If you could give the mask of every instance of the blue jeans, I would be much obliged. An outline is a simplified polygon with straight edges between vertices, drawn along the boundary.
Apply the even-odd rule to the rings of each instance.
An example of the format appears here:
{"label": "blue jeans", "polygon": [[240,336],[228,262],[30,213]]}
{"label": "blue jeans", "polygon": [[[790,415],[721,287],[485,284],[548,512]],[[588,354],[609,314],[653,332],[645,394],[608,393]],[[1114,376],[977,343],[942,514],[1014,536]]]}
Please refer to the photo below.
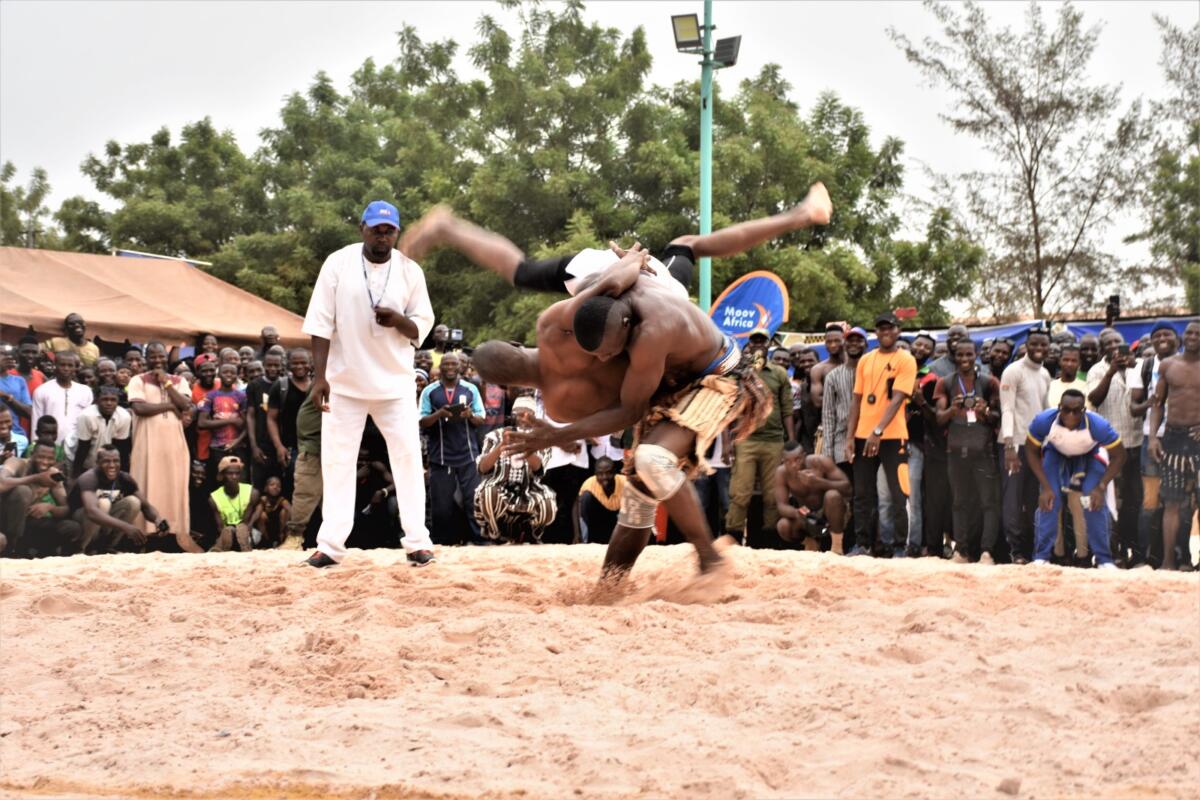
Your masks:
{"label": "blue jeans", "polygon": [[[907,547],[920,548],[923,540],[923,529],[922,484],[924,461],[923,449],[910,443],[908,462],[910,492],[908,505],[909,527]],[[892,514],[892,502],[885,471],[881,467],[877,479],[877,490],[879,498],[879,540],[885,544],[895,546],[895,529]]]}
{"label": "blue jeans", "polygon": [[[1034,559],[1049,560],[1057,537],[1059,516],[1064,506],[1063,497],[1065,489],[1063,478],[1066,473],[1083,472],[1083,478],[1080,490],[1085,496],[1097,486],[1107,466],[1091,456],[1065,457],[1053,449],[1046,449],[1043,455],[1043,467],[1054,497],[1054,503],[1051,511],[1043,511],[1039,506],[1035,514],[1035,536]],[[1096,557],[1097,564],[1113,563],[1109,543],[1109,512],[1106,506],[1083,511],[1089,547]]]}

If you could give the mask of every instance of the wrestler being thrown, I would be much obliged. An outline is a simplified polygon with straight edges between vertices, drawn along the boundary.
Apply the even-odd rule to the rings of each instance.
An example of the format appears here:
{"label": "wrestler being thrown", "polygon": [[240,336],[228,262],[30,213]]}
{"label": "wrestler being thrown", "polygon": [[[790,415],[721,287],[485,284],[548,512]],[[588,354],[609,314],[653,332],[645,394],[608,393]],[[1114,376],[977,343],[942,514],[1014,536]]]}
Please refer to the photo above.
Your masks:
{"label": "wrestler being thrown", "polygon": [[508,450],[529,452],[586,438],[601,437],[635,426],[631,476],[604,563],[604,578],[618,579],[630,570],[647,543],[659,502],[697,552],[702,573],[722,563],[689,477],[709,468],[702,455],[725,428],[732,428],[735,441],[749,435],[771,411],[770,398],[751,359],[744,359],[737,344],[688,299],[687,290],[697,257],[735,255],[789,232],[829,224],[832,208],[827,190],[818,182],[797,207],[773,216],[737,224],[709,234],[677,237],[656,260],[636,245],[631,249],[591,250],[560,258],[532,262],[509,240],[458,218],[445,208],[436,208],[408,230],[398,248],[418,262],[432,248],[447,245],[520,288],[575,295],[548,307],[537,319],[537,348],[522,348],[500,342],[484,342],[472,356],[481,376],[489,382],[540,388],[548,417],[568,424],[558,429],[544,422],[512,437]]}

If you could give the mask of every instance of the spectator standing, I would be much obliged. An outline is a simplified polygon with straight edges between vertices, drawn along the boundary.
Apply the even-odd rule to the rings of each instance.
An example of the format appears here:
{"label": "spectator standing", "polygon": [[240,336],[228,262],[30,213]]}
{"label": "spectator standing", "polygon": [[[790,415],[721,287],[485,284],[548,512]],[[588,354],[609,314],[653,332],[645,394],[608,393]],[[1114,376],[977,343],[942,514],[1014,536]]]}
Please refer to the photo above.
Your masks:
{"label": "spectator standing", "polygon": [[793,427],[800,442],[804,445],[806,452],[814,452],[821,421],[820,409],[813,404],[811,388],[811,370],[818,364],[817,353],[810,347],[799,344],[791,348],[792,366],[793,411]]}
{"label": "spectator standing", "polygon": [[201,430],[208,430],[211,434],[209,462],[210,474],[220,480],[219,467],[226,457],[233,456],[239,459],[239,473],[244,472],[240,455],[246,436],[245,416],[247,403],[245,392],[235,388],[237,381],[237,368],[226,363],[220,367],[218,373],[220,386],[209,393],[200,409],[197,424]]}
{"label": "spectator standing", "polygon": [[[133,411],[138,420],[130,459],[130,474],[163,519],[176,526],[176,532],[185,532],[189,518],[188,490],[191,460],[184,434],[184,414],[192,412],[183,379],[166,373],[167,352],[162,343],[152,342],[146,348],[147,371],[130,380],[128,393]],[[147,523],[154,520],[146,516]]]}
{"label": "spectator standing", "polygon": [[1136,553],[1138,548],[1138,526],[1142,506],[1141,453],[1143,420],[1137,418],[1131,413],[1130,394],[1126,378],[1129,373],[1138,371],[1135,359],[1120,333],[1114,330],[1106,330],[1099,338],[1105,357],[1090,369],[1087,376],[1087,401],[1116,431],[1126,454],[1123,466],[1115,481],[1118,504],[1117,521],[1117,539],[1119,548],[1115,555],[1118,562],[1123,565],[1127,564],[1132,553]]}
{"label": "spectator standing", "polygon": [[[191,402],[195,408],[202,408],[209,393],[216,389],[217,374],[218,366],[215,356],[206,353],[199,356],[195,359],[195,373],[198,380],[191,386],[190,395]],[[195,443],[195,457],[207,464],[210,455],[209,451],[212,434],[211,430],[201,429],[197,426],[194,431]],[[210,486],[212,476],[210,472],[209,479]]]}
{"label": "spectator standing", "polygon": [[46,415],[53,415],[59,423],[55,443],[61,445],[69,433],[74,431],[79,417],[85,409],[93,404],[93,392],[86,386],[74,381],[80,361],[73,351],[64,351],[57,356],[55,364],[55,380],[41,385],[34,394],[32,400],[32,423],[36,432],[39,417]]}
{"label": "spectator standing", "polygon": [[323,413],[315,404],[310,393],[299,409],[296,419],[297,453],[293,474],[294,480],[291,514],[287,527],[287,537],[281,546],[287,549],[302,549],[306,529],[314,512],[321,503],[323,495],[323,485],[321,461],[321,448]]}
{"label": "spectator standing", "polygon": [[262,328],[260,334],[260,342],[261,346],[254,357],[258,360],[264,360],[264,367],[266,356],[272,348],[279,344],[279,335],[277,329],[273,326],[268,325]]}
{"label": "spectator standing", "polygon": [[[34,392],[47,380],[46,374],[36,367],[41,354],[37,340],[32,331],[22,336],[18,343],[17,352],[16,373],[25,381],[31,405]],[[30,410],[23,415],[18,414],[17,422],[28,437],[33,430]]]}
{"label": "spectator standing", "polygon": [[[549,459],[549,449],[527,454],[503,455],[501,446],[509,442],[508,427],[491,431],[484,439],[477,462],[478,472],[481,478],[474,494],[473,512],[483,537],[491,541],[541,542],[544,530],[552,523],[557,512],[557,499],[554,492],[542,482],[544,463]],[[522,396],[514,403],[512,415],[515,430],[529,430],[536,413],[536,405],[532,398]]]}
{"label": "spectator standing", "polygon": [[1092,367],[1101,360],[1101,351],[1100,342],[1098,336],[1094,334],[1085,334],[1080,338],[1079,343],[1081,362],[1080,370],[1083,374],[1082,377],[1086,379]]}
{"label": "spectator standing", "polygon": [[[296,348],[288,352],[288,373],[277,380],[268,393],[267,430],[275,452],[275,457],[283,482],[285,497],[291,497],[294,490],[294,464],[298,454],[296,424],[299,411],[313,384],[312,371],[312,361],[308,349]],[[354,442],[352,454],[356,456],[359,442]]]}
{"label": "spectator standing", "polygon": [[277,354],[269,353],[262,358],[263,374],[250,381],[246,390],[246,431],[250,446],[248,462],[251,470],[251,484],[261,491],[268,477],[280,474],[276,449],[270,439],[267,423],[269,412],[269,391],[282,374],[282,358]]}
{"label": "spectator standing", "polygon": [[[1177,564],[1175,541],[1181,525],[1190,515],[1183,515],[1182,510],[1189,500],[1200,508],[1200,322],[1192,321],[1185,327],[1182,353],[1164,360],[1155,390],[1155,399],[1150,416],[1150,454],[1161,467],[1161,495],[1164,506],[1162,525],[1163,543],[1162,570],[1175,569]],[[1193,570],[1189,552],[1184,548],[1185,559],[1178,567],[1187,571]],[[1164,424],[1165,428],[1161,438],[1157,432]]]}
{"label": "spectator standing", "polygon": [[100,391],[95,404],[89,407],[81,414],[75,431],[66,440],[65,453],[73,462],[72,474],[77,476],[94,467],[98,450],[102,447],[111,445],[119,451],[122,469],[128,469],[132,445],[133,416],[129,411],[119,406],[119,390],[114,386],[103,386]]}
{"label": "spectator standing", "polygon": [[854,400],[853,392],[858,363],[867,347],[866,331],[860,327],[854,327],[847,332],[844,339],[846,362],[833,369],[826,378],[824,394],[828,402],[822,408],[822,427],[823,431],[822,454],[833,459],[853,484],[852,458],[847,457],[853,446],[853,437],[849,430],[850,411]]}
{"label": "spectator standing", "polygon": [[1048,563],[1058,533],[1059,517],[1067,492],[1078,492],[1082,497],[1087,538],[1099,568],[1115,568],[1109,548],[1109,514],[1106,505],[1106,489],[1119,473],[1126,457],[1117,431],[1100,415],[1085,410],[1085,397],[1075,389],[1063,393],[1058,409],[1046,409],[1037,415],[1028,426],[1024,457],[1040,486],[1036,516],[1035,565]]}
{"label": "spectator standing", "polygon": [[980,370],[980,375],[990,375],[998,380],[1002,378],[1003,373],[1012,359],[1014,347],[1012,340],[1004,337],[993,339],[991,346],[986,349],[985,369]]}
{"label": "spectator standing", "polygon": [[824,382],[827,375],[834,369],[845,362],[845,357],[843,352],[845,329],[840,323],[827,323],[824,342],[827,355],[826,359],[812,367],[809,374],[810,395],[814,408],[819,411],[823,408]]}
{"label": "spectator standing", "polygon": [[[1001,417],[999,381],[994,377],[981,375],[976,363],[975,344],[969,338],[956,344],[957,374],[938,380],[935,392],[938,424],[949,428],[947,439],[947,472],[953,499],[954,562],[967,563],[975,546],[972,533],[979,529],[979,563],[988,565],[995,564],[994,553],[1000,525],[999,508],[999,473],[995,455],[996,427]],[[981,517],[982,526],[974,525],[977,511]]]}
{"label": "spectator standing", "polygon": [[201,461],[192,461],[189,488],[189,535],[199,548],[204,551],[212,550],[218,537],[218,526],[209,506],[210,492],[208,481],[207,466]]}
{"label": "spectator standing", "polygon": [[1046,400],[1046,408],[1057,408],[1063,393],[1070,389],[1074,389],[1086,395],[1088,391],[1088,383],[1085,377],[1079,376],[1080,354],[1078,346],[1071,344],[1063,344],[1060,351],[1059,376],[1051,381]]}
{"label": "spectator standing", "polygon": [[1051,379],[1042,364],[1049,341],[1049,334],[1043,329],[1033,329],[1027,335],[1025,356],[1005,369],[1001,385],[1001,406],[1002,412],[1000,438],[1004,448],[1002,471],[1002,523],[1013,563],[1027,564],[1031,554],[1033,516],[1037,506],[1038,481],[1027,460],[1020,457],[1020,449],[1028,433],[1028,427],[1035,417],[1044,410]]}
{"label": "spectator standing", "polygon": [[477,428],[484,423],[484,409],[477,387],[460,379],[460,359],[454,352],[442,355],[439,380],[428,385],[420,397],[420,425],[426,432],[429,462],[429,486],[434,529],[440,532],[450,531],[453,527],[456,489],[461,495],[463,508],[467,515],[471,542],[481,542],[479,529],[473,513],[474,493],[480,479],[476,462],[479,452],[472,428]]}
{"label": "spectator standing", "polygon": [[771,413],[749,437],[735,444],[732,471],[730,479],[730,505],[726,520],[726,531],[741,537],[743,542],[750,543],[750,532],[746,530],[748,509],[756,484],[760,487],[763,511],[763,530],[775,531],[779,511],[772,499],[776,472],[781,462],[784,444],[794,439],[791,384],[785,368],[765,360],[771,333],[765,329],[759,328],[750,332],[744,352],[757,360],[757,373],[773,402]]}
{"label": "spectator standing", "polygon": [[[936,355],[930,365],[930,371],[940,379],[954,374],[958,371],[954,354],[957,343],[962,340],[971,338],[969,330],[965,325],[955,323],[948,328],[944,342],[946,351],[940,355]],[[936,343],[935,351],[939,350]]]}
{"label": "spectator standing", "polygon": [[99,349],[95,343],[86,341],[86,323],[78,313],[72,313],[65,316],[63,328],[64,336],[54,337],[44,343],[42,347],[46,352],[54,354],[56,361],[60,354],[69,352],[75,354],[83,366],[94,366],[100,357]]}
{"label": "spectator standing", "polygon": [[29,444],[28,438],[15,432],[13,428],[13,414],[6,406],[0,405],[0,465],[9,458],[19,457],[26,452]]}
{"label": "spectator standing", "polygon": [[596,461],[593,475],[586,479],[580,488],[573,510],[576,541],[591,543],[608,544],[617,523],[622,494],[627,481],[626,477],[618,472],[612,459],[603,456]]}
{"label": "spectator standing", "polygon": [[435,558],[424,519],[425,497],[414,397],[413,353],[435,321],[423,274],[418,264],[394,249],[399,232],[399,214],[393,205],[376,200],[364,210],[359,228],[362,241],[335,251],[323,264],[307,312],[303,330],[311,336],[316,367],[312,385],[313,403],[330,416],[322,421],[321,462],[325,497],[323,522],[318,538],[318,550],[305,562],[315,567],[327,567],[342,559],[353,524],[357,457],[367,416],[371,416],[385,440],[390,465],[397,482],[398,511],[404,534],[401,541],[411,565],[422,566]]}
{"label": "spectator standing", "polygon": [[[912,355],[897,347],[900,331],[899,321],[891,312],[884,312],[877,316],[875,324],[879,347],[861,358],[857,365],[848,428],[854,432],[854,440],[846,444],[846,458],[853,463],[855,546],[852,555],[868,555],[871,547],[871,513],[878,503],[876,483],[880,466],[884,469],[892,500],[892,513],[895,535],[901,541],[908,541],[907,499],[909,495],[907,409],[908,399],[916,385],[916,363]],[[880,542],[876,552],[891,558],[891,542]]]}
{"label": "spectator standing", "polygon": [[[1156,403],[1155,390],[1161,375],[1161,366],[1164,361],[1177,353],[1179,346],[1178,334],[1168,322],[1159,322],[1153,328],[1150,338],[1153,350],[1153,356],[1144,358],[1140,367],[1127,373],[1131,412],[1136,418],[1144,418],[1143,435],[1144,446],[1141,455],[1143,498],[1142,512],[1139,516],[1138,551],[1132,560],[1131,567],[1150,562],[1152,551],[1157,553],[1161,540],[1160,464],[1149,453],[1150,411]],[[1166,430],[1161,425],[1156,435],[1161,438]],[[1161,552],[1159,552],[1155,563],[1161,563]]]}
{"label": "spectator standing", "polygon": [[20,423],[21,418],[30,418],[32,400],[26,381],[15,369],[16,362],[14,349],[9,344],[0,344],[0,403],[11,411],[13,429],[20,435],[27,438],[31,429],[27,429]]}

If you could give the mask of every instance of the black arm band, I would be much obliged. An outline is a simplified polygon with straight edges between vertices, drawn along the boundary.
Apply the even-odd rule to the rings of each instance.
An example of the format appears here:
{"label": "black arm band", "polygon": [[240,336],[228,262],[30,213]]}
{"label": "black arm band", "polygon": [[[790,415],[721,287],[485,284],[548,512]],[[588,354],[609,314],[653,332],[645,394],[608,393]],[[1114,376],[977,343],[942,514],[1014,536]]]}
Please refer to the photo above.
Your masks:
{"label": "black arm band", "polygon": [[566,271],[567,266],[574,256],[573,255],[549,259],[537,260],[524,259],[518,264],[514,277],[514,285],[519,288],[563,294],[568,294],[564,281],[568,278]]}

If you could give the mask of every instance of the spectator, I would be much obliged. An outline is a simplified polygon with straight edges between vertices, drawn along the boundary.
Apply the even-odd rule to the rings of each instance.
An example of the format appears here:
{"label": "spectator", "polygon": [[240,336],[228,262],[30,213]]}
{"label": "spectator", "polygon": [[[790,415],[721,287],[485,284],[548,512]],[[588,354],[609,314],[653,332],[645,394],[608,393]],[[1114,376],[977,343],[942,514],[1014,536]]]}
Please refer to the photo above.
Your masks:
{"label": "spectator", "polygon": [[[895,538],[908,542],[907,500],[909,496],[907,404],[916,384],[916,363],[914,358],[896,346],[900,331],[899,322],[893,313],[885,312],[877,316],[875,323],[878,348],[860,359],[857,365],[848,428],[854,431],[854,440],[846,444],[846,458],[853,463],[855,546],[850,555],[867,555],[871,547],[870,515],[878,500],[876,482],[880,466],[884,469],[892,500],[892,513]],[[875,550],[879,554],[891,558],[893,542],[881,541]]]}
{"label": "spectator", "polygon": [[940,379],[954,374],[958,371],[955,356],[957,343],[962,340],[970,338],[969,329],[963,324],[953,324],[947,330],[945,342],[945,352],[939,355],[935,344],[934,360],[930,363],[930,371]]}
{"label": "spectator", "polygon": [[208,487],[208,473],[206,464],[198,460],[192,462],[189,487],[189,535],[199,548],[204,551],[210,550],[215,546],[218,536],[218,526],[209,506],[211,492]]}
{"label": "spectator", "polygon": [[[255,351],[253,347],[247,346],[242,346],[238,351],[239,360],[237,372],[240,380],[244,379],[245,373],[251,362],[255,360]],[[244,391],[245,387],[243,384],[235,387]]]}
{"label": "spectator", "polygon": [[[504,428],[506,419],[506,387],[501,385],[480,380],[476,383],[480,392],[484,410],[484,422],[480,427],[478,431],[480,442],[493,431]],[[428,385],[428,379],[426,375],[426,385]]]}
{"label": "spectator", "polygon": [[1080,371],[1082,372],[1085,379],[1093,366],[1100,361],[1101,353],[1099,338],[1094,334],[1085,334],[1080,338],[1079,343],[1081,362]]}
{"label": "spectator", "polygon": [[1028,466],[1028,460],[1020,457],[1020,448],[1026,437],[1029,425],[1037,415],[1043,411],[1051,380],[1042,364],[1049,341],[1048,333],[1043,328],[1029,331],[1025,344],[1026,356],[1006,368],[1001,385],[1001,403],[1002,413],[1000,437],[1005,449],[1002,478],[1002,523],[1013,563],[1028,564],[1032,547],[1033,516],[1037,506],[1038,481],[1034,472]]}
{"label": "spectator", "polygon": [[126,353],[123,359],[123,363],[130,371],[131,376],[139,374],[145,371],[145,359],[141,351],[136,348],[131,348]]}
{"label": "spectator", "polygon": [[241,483],[243,462],[237,456],[227,455],[219,462],[217,475],[221,485],[209,496],[209,507],[217,526],[218,536],[213,551],[222,552],[237,549],[243,552],[248,552],[253,549],[251,529],[251,519],[255,512],[259,501],[259,492],[247,483]]}
{"label": "spectator", "polygon": [[246,436],[245,416],[247,403],[245,392],[233,388],[237,380],[237,367],[224,363],[219,369],[220,386],[209,392],[199,410],[197,425],[200,430],[211,432],[208,463],[211,476],[219,478],[219,465],[229,456],[237,457],[239,472],[243,465],[240,455]]}
{"label": "spectator", "polygon": [[472,430],[484,423],[484,408],[477,388],[471,383],[459,380],[460,359],[456,353],[445,353],[440,360],[440,379],[426,387],[420,398],[420,425],[426,432],[429,454],[429,487],[434,529],[444,534],[452,530],[455,513],[455,491],[460,491],[472,542],[481,543],[480,532],[474,516],[468,511],[473,508],[474,494],[479,478],[476,462],[479,452]]}
{"label": "spectator", "polygon": [[4,495],[4,512],[3,525],[7,538],[7,548],[44,556],[54,554],[61,548],[64,555],[80,552],[82,542],[82,533],[79,524],[69,518],[66,493],[64,487],[65,476],[55,465],[55,451],[52,445],[38,442],[26,459],[8,459],[0,469],[0,495]]}
{"label": "spectator", "polygon": [[414,368],[414,380],[416,392],[418,402],[421,394],[429,383],[430,377],[428,373],[424,369],[418,368]]}
{"label": "spectator", "polygon": [[130,412],[119,406],[119,390],[114,386],[101,387],[96,403],[84,410],[78,421],[76,429],[66,440],[65,455],[72,460],[72,474],[78,476],[95,466],[96,455],[100,447],[112,445],[119,451],[121,468],[128,470],[132,443],[133,418]]}
{"label": "spectator", "polygon": [[[948,476],[953,499],[954,563],[966,563],[972,560],[971,551],[978,545],[980,564],[991,565],[995,563],[995,550],[1000,525],[999,512],[999,477],[995,453],[996,427],[1001,418],[1000,383],[994,376],[983,376],[977,367],[975,344],[971,339],[961,339],[956,345],[957,374],[939,380],[935,392],[938,425],[948,428],[947,446]],[[977,510],[982,517],[982,526],[974,525]],[[972,532],[980,531],[978,542],[973,541]]]}
{"label": "spectator", "polygon": [[99,349],[95,343],[86,341],[86,323],[78,313],[70,313],[64,320],[63,330],[65,335],[60,337],[54,337],[44,343],[42,348],[49,353],[53,353],[56,360],[62,353],[74,353],[83,366],[94,366],[99,359],[100,355]]}
{"label": "spectator", "polygon": [[98,379],[94,367],[82,366],[77,373],[76,380],[86,386],[93,391],[93,397],[98,384]]}
{"label": "spectator", "polygon": [[[1150,337],[1154,354],[1144,359],[1140,368],[1128,373],[1131,413],[1137,418],[1144,418],[1143,440],[1146,444],[1141,453],[1141,465],[1143,492],[1142,512],[1139,516],[1138,551],[1131,561],[1131,566],[1149,565],[1152,551],[1157,551],[1161,540],[1160,465],[1149,453],[1150,411],[1155,404],[1155,390],[1161,374],[1161,364],[1179,350],[1178,334],[1168,322],[1159,322],[1154,326]],[[1161,439],[1166,429],[1161,426],[1156,435]],[[1159,553],[1155,563],[1161,563],[1161,553]]]}
{"label": "spectator", "polygon": [[197,337],[195,348],[196,356],[207,355],[217,356],[220,351],[219,341],[216,336],[210,333],[204,332]]}
{"label": "spectator", "polygon": [[427,380],[432,377],[434,369],[434,362],[432,352],[428,350],[418,350],[414,356],[414,369],[423,370],[426,374]]}
{"label": "spectator", "polygon": [[[1150,416],[1150,456],[1161,465],[1161,496],[1164,506],[1162,523],[1163,543],[1162,570],[1176,569],[1177,559],[1174,543],[1182,521],[1186,522],[1191,514],[1184,515],[1182,511],[1188,498],[1200,508],[1200,322],[1192,321],[1185,327],[1182,353],[1163,361]],[[1184,549],[1185,558],[1178,568],[1188,571],[1193,569],[1189,552]],[[1164,424],[1165,429],[1161,438],[1157,432]]]}
{"label": "spectator", "polygon": [[80,414],[93,403],[93,394],[89,388],[75,381],[79,362],[78,358],[72,351],[65,351],[57,356],[55,367],[55,381],[42,384],[34,394],[32,400],[32,420],[35,432],[38,424],[38,418],[44,415],[53,415],[58,423],[56,444],[61,444],[69,433],[74,431]]}
{"label": "spectator", "polygon": [[268,325],[261,328],[260,337],[261,346],[254,358],[264,361],[266,356],[272,348],[279,344],[279,335],[277,329],[273,326]]}
{"label": "spectator", "polygon": [[843,352],[845,329],[840,323],[827,323],[824,342],[828,358],[811,368],[809,375],[811,399],[815,409],[819,410],[823,409],[824,381],[827,375],[835,368],[846,361]]}
{"label": "spectator", "polygon": [[[277,380],[268,393],[267,431],[275,451],[275,457],[284,486],[284,496],[291,497],[294,490],[294,465],[298,452],[297,445],[296,422],[300,407],[310,392],[313,383],[311,358],[308,349],[297,348],[288,353],[288,373]],[[359,442],[355,441],[353,453],[357,453]]]}
{"label": "spectator", "polygon": [[[195,359],[195,365],[197,380],[191,388],[190,399],[195,408],[202,408],[209,393],[217,389],[217,364],[215,358],[207,354],[203,354]],[[201,429],[197,426],[195,433],[195,454],[198,459],[207,463],[209,458],[212,431],[207,429]]]}
{"label": "spectator", "polygon": [[[557,511],[557,499],[554,492],[543,483],[544,464],[550,458],[548,449],[528,454],[504,455],[501,447],[509,442],[508,428],[502,428],[488,433],[483,442],[477,464],[480,481],[474,493],[474,515],[483,537],[492,541],[541,542],[544,530],[553,522]],[[531,398],[521,397],[513,405],[513,427],[518,430],[528,430],[532,428],[537,406]]]}
{"label": "spectator", "polygon": [[290,504],[282,494],[282,482],[279,477],[274,476],[266,479],[265,488],[250,522],[251,529],[261,534],[257,546],[265,548],[275,548],[280,546],[286,538],[290,514]]}
{"label": "spectator", "polygon": [[986,370],[980,369],[980,375],[989,375],[1000,381],[1004,371],[1012,360],[1014,349],[1012,340],[1004,337],[999,337],[992,341],[990,348],[986,349]]}
{"label": "spectator", "polygon": [[1057,537],[1059,515],[1067,492],[1078,492],[1082,497],[1087,538],[1099,568],[1115,568],[1109,549],[1109,517],[1105,499],[1106,488],[1119,473],[1125,460],[1125,453],[1116,430],[1100,415],[1085,410],[1085,399],[1082,393],[1074,389],[1064,392],[1058,408],[1041,411],[1028,425],[1025,459],[1040,485],[1036,518],[1036,537],[1033,564],[1047,564]]}
{"label": "spectator", "polygon": [[[130,474],[164,519],[177,525],[176,533],[185,535],[189,518],[188,493],[191,460],[184,435],[183,414],[192,410],[181,378],[166,373],[167,352],[162,343],[152,342],[147,346],[146,355],[148,371],[131,379],[128,392],[133,411],[138,419],[130,460]],[[154,522],[153,518],[146,516],[147,522]]]}
{"label": "spectator", "polygon": [[786,370],[777,364],[766,362],[766,353],[771,334],[765,329],[759,328],[750,332],[743,357],[750,356],[758,360],[757,374],[773,401],[771,413],[751,435],[735,445],[732,471],[730,481],[730,505],[726,520],[726,531],[741,537],[747,545],[751,539],[746,529],[748,509],[756,484],[760,487],[763,510],[763,530],[775,531],[779,513],[771,499],[776,473],[782,458],[784,444],[795,439],[791,411],[792,407],[791,386]]}
{"label": "spectator", "polygon": [[1046,401],[1046,408],[1057,408],[1063,393],[1069,389],[1074,389],[1086,395],[1088,385],[1085,377],[1080,377],[1079,368],[1081,362],[1079,347],[1073,344],[1066,344],[1061,346],[1059,376],[1051,382]]}
{"label": "spectator", "polygon": [[573,515],[576,541],[585,541],[589,543],[608,544],[617,523],[622,494],[627,481],[626,477],[618,472],[612,459],[603,456],[595,462],[594,474],[585,480],[581,487],[573,509]]}
{"label": "spectator", "polygon": [[62,444],[57,443],[59,427],[57,419],[50,415],[44,415],[39,418],[36,426],[34,439],[31,444],[22,455],[28,458],[32,453],[32,445],[41,443],[49,446],[55,450],[55,464],[65,464],[65,451]]}
{"label": "spectator", "polygon": [[94,396],[98,398],[101,390],[107,386],[117,390],[118,404],[121,408],[128,409],[129,405],[126,393],[117,383],[117,365],[112,359],[102,358],[97,362],[96,369],[98,381],[97,386],[94,391]]}
{"label": "spectator", "polygon": [[[17,349],[16,373],[25,381],[31,407],[33,394],[47,379],[46,374],[37,368],[40,352],[37,340],[31,330],[20,339]],[[24,431],[27,436],[33,431],[30,408],[23,414],[19,413],[16,421],[20,429]]]}
{"label": "spectator", "polygon": [[785,445],[782,461],[774,477],[773,498],[778,514],[777,531],[781,539],[790,543],[805,543],[805,549],[817,549],[817,542],[825,537],[827,527],[833,553],[843,553],[847,504],[852,500],[852,484],[830,457],[817,455],[807,455],[800,442],[792,441]]}
{"label": "spectator", "polygon": [[395,521],[398,515],[398,503],[394,478],[385,463],[372,457],[372,451],[379,451],[378,445],[379,433],[368,423],[363,442],[358,452],[356,477],[355,514],[351,537],[347,541],[347,545],[364,549],[396,546]]}
{"label": "spectator", "polygon": [[793,426],[798,440],[804,445],[806,452],[814,452],[821,420],[820,410],[812,402],[811,381],[811,371],[816,365],[818,361],[816,352],[810,347],[801,345],[791,347],[792,365],[793,412]]}
{"label": "spectator", "polygon": [[262,362],[258,360],[253,360],[246,365],[244,372],[246,386],[256,379],[261,378],[264,373],[264,367]]}
{"label": "spectator", "polygon": [[449,327],[444,324],[439,324],[434,327],[432,334],[432,348],[429,352],[432,360],[432,369],[441,371],[441,361],[444,355],[454,351],[453,343],[451,340],[451,333]]}
{"label": "spectator", "polygon": [[822,410],[823,448],[822,454],[834,460],[853,484],[852,459],[847,456],[853,446],[853,437],[848,428],[854,396],[853,392],[858,364],[867,346],[866,331],[860,327],[854,327],[847,332],[844,339],[846,362],[832,370],[826,378],[825,396],[827,401]]}
{"label": "spectator", "polygon": [[1127,457],[1115,483],[1118,505],[1117,539],[1119,548],[1114,555],[1121,565],[1127,565],[1131,554],[1137,552],[1138,527],[1142,504],[1141,459],[1142,421],[1132,415],[1126,376],[1137,369],[1134,358],[1120,333],[1114,330],[1105,330],[1099,339],[1105,354],[1104,358],[1088,371],[1086,397],[1091,407],[1111,424],[1119,436]]}
{"label": "spectator", "polygon": [[32,400],[26,381],[15,369],[15,357],[13,348],[7,344],[0,344],[0,407],[5,407],[11,411],[13,430],[26,439],[30,430],[21,425],[20,419],[30,417]]}
{"label": "spectator", "polygon": [[286,549],[303,549],[305,531],[316,508],[321,504],[323,492],[321,453],[322,410],[313,403],[311,392],[297,411],[296,424],[297,453],[293,475],[294,481],[290,517],[287,527],[287,538],[280,546]]}
{"label": "spectator", "polygon": [[1053,380],[1059,373],[1059,362],[1062,346],[1060,343],[1051,341],[1047,348],[1047,352],[1043,365]]}
{"label": "spectator", "polygon": [[13,425],[13,413],[5,406],[0,404],[0,464],[10,458],[19,457],[27,451],[29,442],[28,438],[15,432]]}
{"label": "spectator", "polygon": [[282,371],[282,359],[279,355],[267,353],[262,362],[262,375],[249,380],[246,391],[246,431],[250,446],[250,455],[248,462],[251,468],[252,485],[262,490],[268,477],[280,474],[276,448],[271,441],[267,423],[269,412],[269,390],[279,378]]}
{"label": "spectator", "polygon": [[[926,456],[925,439],[925,421],[928,399],[921,388],[923,377],[931,375],[932,351],[936,342],[928,332],[922,331],[915,336],[909,350],[917,365],[917,376],[907,411],[906,420],[909,436],[909,456],[908,463],[910,494],[908,504],[909,526],[908,540],[904,549],[905,557],[919,557],[922,553],[922,544],[924,537],[924,475]],[[885,478],[881,474],[876,483],[880,499],[879,513],[880,525],[890,527],[892,518],[890,492]]]}
{"label": "spectator", "polygon": [[117,368],[115,380],[118,387],[123,391],[127,392],[127,388],[134,374],[130,368],[124,365],[122,365]]}
{"label": "spectator", "polygon": [[947,357],[949,352],[949,346],[947,340],[942,340],[935,343],[932,358],[936,362]]}

